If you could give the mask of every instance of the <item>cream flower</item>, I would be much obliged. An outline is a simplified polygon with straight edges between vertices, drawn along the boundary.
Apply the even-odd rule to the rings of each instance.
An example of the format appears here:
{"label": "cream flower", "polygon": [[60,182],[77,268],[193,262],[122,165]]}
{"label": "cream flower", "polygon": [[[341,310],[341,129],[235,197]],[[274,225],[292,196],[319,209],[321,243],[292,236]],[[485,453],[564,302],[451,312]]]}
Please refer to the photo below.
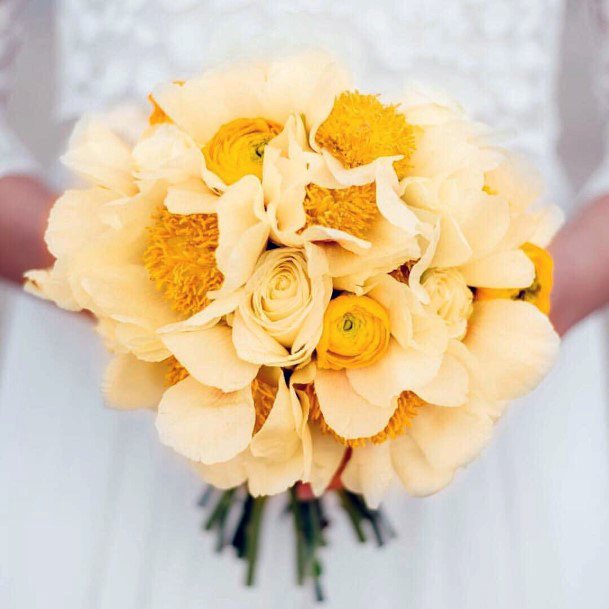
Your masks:
{"label": "cream flower", "polygon": [[[324,325],[324,331],[318,347],[314,389],[319,408],[319,416],[340,441],[348,445],[357,445],[368,439],[391,436],[398,421],[407,418],[411,406],[430,395],[448,405],[458,405],[465,400],[467,393],[467,375],[464,367],[445,354],[449,342],[445,324],[438,316],[425,310],[408,286],[388,276],[376,279],[376,285],[363,296],[338,296],[337,304],[328,308]],[[410,392],[418,395],[410,398]]]}
{"label": "cream flower", "polygon": [[[263,370],[251,390],[257,422],[245,448],[229,458],[211,462],[207,459],[195,459],[193,465],[206,481],[220,488],[231,488],[247,482],[249,491],[253,496],[277,494],[286,490],[300,480],[308,478],[311,465],[311,439],[306,421],[307,417],[306,404],[302,404],[292,386],[288,387],[280,370],[276,368]],[[198,439],[193,439],[195,443],[213,444],[215,440],[202,433]],[[165,429],[165,421],[159,416],[158,427]],[[241,421],[235,424],[249,429],[249,419],[247,424]],[[197,451],[186,449],[190,458]],[[241,432],[235,428],[235,433]]]}
{"label": "cream flower", "polygon": [[445,321],[451,338],[462,339],[467,329],[467,323],[473,311],[473,294],[458,270],[451,268],[439,269],[431,269],[424,274],[422,280],[422,285],[429,296],[429,307]]}
{"label": "cream flower", "polygon": [[281,248],[267,251],[261,258],[251,278],[245,286],[244,297],[237,310],[233,322],[233,339],[237,352],[242,359],[258,364],[290,366],[301,364],[309,359],[321,335],[323,314],[332,292],[332,281],[327,275],[326,263],[322,253],[315,245],[309,245],[305,251],[293,248]]}

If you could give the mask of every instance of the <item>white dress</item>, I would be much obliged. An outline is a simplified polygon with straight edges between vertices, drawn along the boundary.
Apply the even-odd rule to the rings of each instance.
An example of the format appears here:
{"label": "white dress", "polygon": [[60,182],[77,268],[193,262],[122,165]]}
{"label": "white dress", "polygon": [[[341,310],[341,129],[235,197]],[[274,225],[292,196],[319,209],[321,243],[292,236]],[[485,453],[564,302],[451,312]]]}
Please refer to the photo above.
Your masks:
{"label": "white dress", "polygon": [[[87,322],[4,289],[0,381],[0,607],[10,609],[103,609],[274,608],[314,606],[311,592],[294,586],[292,530],[289,519],[281,518],[282,499],[273,501],[267,517],[257,589],[242,589],[243,567],[227,552],[219,557],[199,528],[202,515],[195,504],[202,485],[177,457],[158,443],[150,414],[104,410],[98,388],[105,356]],[[475,116],[516,134],[514,145],[527,152],[545,173],[552,195],[562,203],[572,199],[556,154],[559,125],[556,82],[565,5],[559,0],[65,0],[57,2],[57,118],[70,121],[81,112],[109,106],[135,96],[142,100],[156,81],[179,78],[229,58],[311,46],[332,49],[351,65],[362,90],[393,92],[410,77],[449,89]],[[357,545],[342,517],[333,509],[332,546],[323,552],[329,608],[496,609],[602,609],[609,604],[609,451],[601,320],[593,317],[568,336],[555,371],[531,397],[513,407],[499,425],[493,445],[444,492],[428,499],[410,499],[399,490],[385,503],[400,538],[382,550]],[[16,37],[17,2],[0,1],[0,111],[8,89],[8,68]],[[32,169],[27,153],[0,126],[0,174]]]}

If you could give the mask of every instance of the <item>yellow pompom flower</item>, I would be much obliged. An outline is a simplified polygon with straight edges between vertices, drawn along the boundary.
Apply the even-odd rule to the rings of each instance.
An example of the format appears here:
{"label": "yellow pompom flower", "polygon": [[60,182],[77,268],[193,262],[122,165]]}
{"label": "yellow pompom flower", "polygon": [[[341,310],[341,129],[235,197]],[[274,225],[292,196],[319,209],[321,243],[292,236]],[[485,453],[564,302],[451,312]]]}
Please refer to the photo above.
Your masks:
{"label": "yellow pompom flower", "polygon": [[380,157],[387,156],[403,155],[403,159],[393,164],[399,179],[404,178],[409,167],[409,160],[415,149],[415,131],[395,105],[383,105],[376,95],[364,95],[358,92],[343,92],[335,101],[333,108],[326,120],[321,124],[316,133],[315,140],[319,146],[326,149],[346,167],[351,168],[370,163]]}
{"label": "yellow pompom flower", "polygon": [[376,201],[376,184],[368,184],[361,186],[353,186],[340,189],[331,189],[322,187],[315,184],[307,185],[304,207],[307,219],[307,226],[318,225],[345,231],[357,237],[365,239],[371,225],[378,218],[379,213]]}
{"label": "yellow pompom flower", "polygon": [[217,268],[215,254],[219,236],[217,217],[212,214],[198,214],[184,215],[172,214],[163,206],[154,216],[153,223],[149,228],[149,242],[143,256],[143,263],[156,287],[168,301],[176,312],[189,316],[203,309],[208,303],[207,292],[220,287],[223,281],[223,275]]}
{"label": "yellow pompom flower", "polygon": [[325,313],[322,334],[317,349],[317,361],[320,368],[339,370],[346,368],[359,368],[371,365],[383,357],[388,347],[390,338],[390,324],[388,314],[384,307],[370,297],[344,294],[330,301]]}
{"label": "yellow pompom flower", "polygon": [[534,264],[535,268],[535,278],[531,286],[525,289],[502,289],[480,288],[476,289],[476,300],[480,301],[501,298],[515,300],[523,300],[535,305],[542,313],[549,315],[551,308],[551,293],[553,285],[553,260],[548,251],[531,243],[526,243],[521,248]]}
{"label": "yellow pompom flower", "polygon": [[244,176],[251,174],[261,178],[265,145],[281,131],[282,127],[276,122],[262,118],[239,118],[222,125],[213,137],[203,148],[203,152],[208,169],[217,175],[228,185],[235,183]]}

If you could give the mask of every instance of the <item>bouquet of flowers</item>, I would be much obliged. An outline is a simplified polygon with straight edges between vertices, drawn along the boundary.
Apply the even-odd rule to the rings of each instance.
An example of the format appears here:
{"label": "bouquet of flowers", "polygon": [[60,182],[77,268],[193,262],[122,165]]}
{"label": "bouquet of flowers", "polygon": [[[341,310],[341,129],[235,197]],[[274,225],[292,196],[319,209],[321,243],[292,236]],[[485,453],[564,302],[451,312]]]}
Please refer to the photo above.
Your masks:
{"label": "bouquet of flowers", "polygon": [[[84,118],[76,127],[63,162],[86,183],[66,193],[54,204],[45,239],[56,261],[52,269],[27,272],[26,289],[69,310],[89,310],[97,320],[97,330],[113,355],[103,386],[108,402],[120,408],[153,409],[160,441],[184,456],[215,492],[207,528],[217,530],[219,548],[232,544],[248,564],[248,581],[252,582],[265,497],[287,492],[296,531],[299,582],[310,576],[319,590],[319,549],[325,542],[323,496],[331,484],[361,540],[370,529],[380,543],[391,532],[377,507],[395,480],[414,497],[438,492],[485,447],[508,402],[532,390],[552,365],[560,342],[548,319],[553,261],[545,248],[561,220],[554,207],[538,205],[541,181],[520,159],[495,144],[490,129],[471,120],[450,99],[414,88],[394,104],[354,89],[348,73],[328,55],[313,53],[266,63],[237,65],[157,87],[149,98],[153,108],[147,119],[131,112]],[[240,510],[236,529],[228,531],[229,514]]]}

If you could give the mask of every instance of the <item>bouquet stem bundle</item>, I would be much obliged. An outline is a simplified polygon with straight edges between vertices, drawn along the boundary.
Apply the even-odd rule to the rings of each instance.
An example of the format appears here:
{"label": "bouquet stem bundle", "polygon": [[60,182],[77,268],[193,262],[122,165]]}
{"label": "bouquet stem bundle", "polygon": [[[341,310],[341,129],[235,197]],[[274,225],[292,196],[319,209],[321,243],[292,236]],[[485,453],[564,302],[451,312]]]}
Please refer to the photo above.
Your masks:
{"label": "bouquet stem bundle", "polygon": [[[217,534],[216,551],[221,552],[228,547],[235,549],[237,557],[246,563],[246,586],[254,586],[260,545],[260,537],[267,497],[252,497],[245,488],[218,491],[209,485],[199,499],[199,506],[210,511],[203,525],[204,531],[213,531]],[[323,567],[319,551],[328,544],[327,534],[330,524],[325,505],[328,493],[322,497],[303,500],[299,498],[296,485],[289,490],[287,505],[283,513],[292,516],[296,546],[296,579],[299,586],[311,583],[317,601],[322,602],[325,597],[322,583]],[[334,491],[359,543],[367,543],[370,531],[379,548],[397,535],[382,511],[369,509],[361,496],[344,489]],[[230,531],[228,523],[232,514],[238,514],[236,525]]]}

